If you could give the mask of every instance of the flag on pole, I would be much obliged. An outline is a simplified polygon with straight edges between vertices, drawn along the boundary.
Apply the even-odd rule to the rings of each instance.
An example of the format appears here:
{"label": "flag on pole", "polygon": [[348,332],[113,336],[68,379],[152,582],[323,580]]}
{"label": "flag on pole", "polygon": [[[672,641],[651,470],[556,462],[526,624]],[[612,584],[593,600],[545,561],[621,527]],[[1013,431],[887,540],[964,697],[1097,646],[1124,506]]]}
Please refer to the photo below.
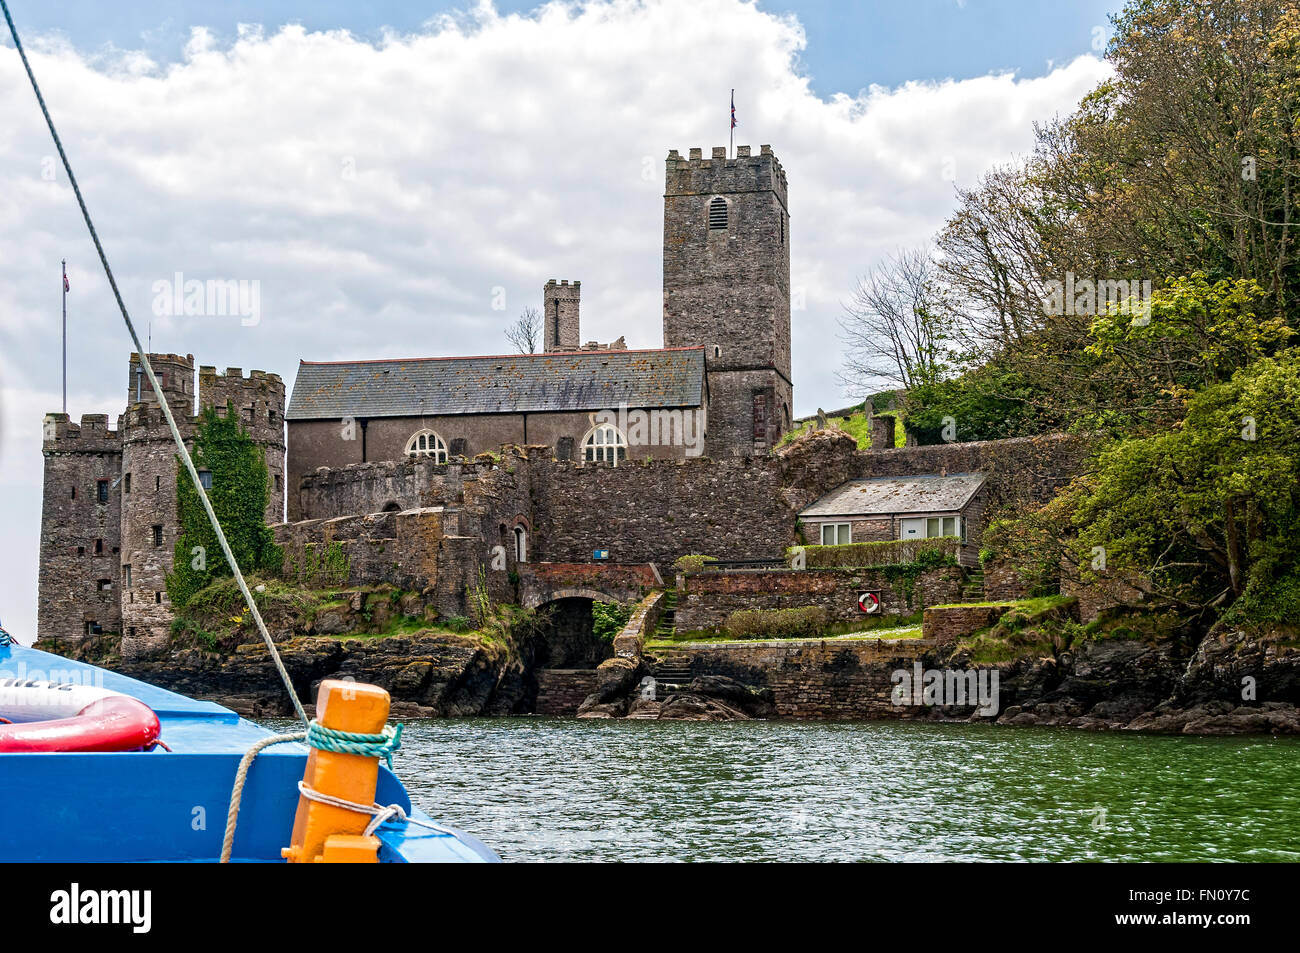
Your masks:
{"label": "flag on pole", "polygon": [[70,291],[70,285],[68,277],[65,272],[63,276],[64,291],[66,292]]}
{"label": "flag on pole", "polygon": [[736,113],[734,99],[734,90],[733,88],[731,98],[731,128],[733,129],[737,127]]}

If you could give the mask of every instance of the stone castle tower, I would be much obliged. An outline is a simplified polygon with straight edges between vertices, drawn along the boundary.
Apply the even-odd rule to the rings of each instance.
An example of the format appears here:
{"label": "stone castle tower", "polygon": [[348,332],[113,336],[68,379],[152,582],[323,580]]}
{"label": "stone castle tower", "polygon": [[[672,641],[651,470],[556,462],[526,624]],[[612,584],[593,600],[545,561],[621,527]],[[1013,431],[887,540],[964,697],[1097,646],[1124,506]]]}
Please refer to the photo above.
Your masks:
{"label": "stone castle tower", "polygon": [[710,159],[695,147],[684,160],[676,150],[670,151],[666,163],[663,261],[664,341],[665,347],[704,346],[709,400],[706,453],[715,458],[761,452],[775,445],[790,427],[793,403],[791,378],[789,220],[785,172],[769,146],[763,145],[755,156],[748,146],[737,146],[735,158],[727,158],[725,147],[714,147]]}
{"label": "stone castle tower", "polygon": [[[136,655],[167,642],[172,613],[165,586],[179,529],[176,497],[177,453],[156,397],[141,368],[138,355],[132,353],[128,383],[128,405],[115,430],[108,428],[108,415],[84,415],[79,426],[62,413],[46,415],[42,448],[45,456],[37,635],[42,638],[75,641],[103,633],[121,633],[123,655]],[[197,391],[193,355],[151,354],[149,359],[188,446],[199,423],[194,411],[212,406],[224,414],[229,403],[264,454],[270,480],[267,522],[280,522],[284,499],[285,445],[283,433],[284,387],[279,376],[255,370],[245,378],[237,367],[220,374],[208,365],[199,369]]]}

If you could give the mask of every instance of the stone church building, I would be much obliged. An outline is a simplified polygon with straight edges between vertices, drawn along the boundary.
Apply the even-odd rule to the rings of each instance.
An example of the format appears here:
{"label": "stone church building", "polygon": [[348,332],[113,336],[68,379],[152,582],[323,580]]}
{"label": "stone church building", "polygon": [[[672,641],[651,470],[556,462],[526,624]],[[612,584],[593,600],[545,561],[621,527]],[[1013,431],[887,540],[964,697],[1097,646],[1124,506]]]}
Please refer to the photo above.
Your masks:
{"label": "stone church building", "polygon": [[[580,282],[548,281],[543,292],[543,352],[498,356],[300,363],[287,412],[288,480],[292,489],[318,468],[426,457],[440,463],[496,450],[505,444],[550,446],[557,459],[617,464],[626,460],[739,457],[768,451],[792,425],[789,220],[785,172],[768,145],[755,154],[741,145],[732,159],[718,146],[707,159],[695,148],[684,158],[674,149],[666,160],[663,237],[663,348],[645,350],[580,343]],[[289,494],[289,519],[302,516],[295,493]]]}

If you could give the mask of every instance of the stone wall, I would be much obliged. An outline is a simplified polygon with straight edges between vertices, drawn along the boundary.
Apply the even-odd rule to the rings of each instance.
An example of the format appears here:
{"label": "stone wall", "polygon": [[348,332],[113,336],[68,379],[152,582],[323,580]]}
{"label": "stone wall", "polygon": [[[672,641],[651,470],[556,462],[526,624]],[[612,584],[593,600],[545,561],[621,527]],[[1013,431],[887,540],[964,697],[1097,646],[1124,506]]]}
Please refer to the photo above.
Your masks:
{"label": "stone wall", "polygon": [[696,553],[742,557],[779,557],[794,540],[794,514],[783,501],[778,471],[765,459],[746,458],[717,461],[698,458],[678,463],[631,464],[615,468],[604,465],[575,465],[544,461],[532,469],[532,497],[538,558],[562,562],[590,560],[593,550],[607,549],[611,560],[622,562],[652,562],[665,568],[681,555]]}
{"label": "stone wall", "polygon": [[934,709],[892,705],[892,673],[897,670],[911,670],[915,662],[927,662],[937,646],[925,640],[854,640],[772,642],[744,644],[715,643],[690,646],[655,653],[661,663],[689,667],[692,677],[719,675],[772,690],[778,717],[834,720],[930,717]]}
{"label": "stone wall", "polygon": [[925,609],[923,616],[923,636],[939,645],[950,643],[996,623],[1010,608],[1006,605],[994,606],[973,604],[958,606],[943,606]]}
{"label": "stone wall", "polygon": [[675,624],[680,633],[718,628],[733,611],[755,609],[766,610],[813,606],[825,607],[833,622],[858,622],[869,618],[858,608],[857,597],[861,591],[874,590],[880,592],[883,615],[905,615],[918,611],[926,605],[953,601],[961,596],[962,571],[954,566],[925,571],[916,579],[910,602],[905,587],[893,584],[882,570],[869,568],[841,569],[703,571],[683,575],[684,588],[679,590]]}
{"label": "stone wall", "polygon": [[600,676],[598,670],[593,669],[538,669],[535,673],[538,688],[534,712],[539,715],[574,716],[585,698],[595,690]]}
{"label": "stone wall", "polygon": [[[321,470],[302,479],[299,496],[303,513],[310,518],[457,504],[464,513],[452,535],[481,536],[487,546],[509,544],[513,526],[527,526],[531,561],[590,562],[594,550],[606,550],[614,563],[654,563],[666,570],[678,557],[693,553],[729,558],[780,558],[796,540],[797,510],[851,478],[973,471],[988,473],[987,511],[1016,503],[1045,501],[1078,470],[1089,445],[1085,439],[1065,435],[861,452],[851,436],[822,430],[767,456],[713,460],[706,458],[628,463],[618,466],[555,461],[545,446],[508,451],[498,464],[435,464],[409,461]],[[971,510],[967,549],[976,550],[984,516]]]}
{"label": "stone wall", "polygon": [[983,565],[984,575],[983,585],[985,598],[990,601],[1016,600],[1026,598],[1030,595],[1029,586],[1013,564],[1006,560],[994,559]]}

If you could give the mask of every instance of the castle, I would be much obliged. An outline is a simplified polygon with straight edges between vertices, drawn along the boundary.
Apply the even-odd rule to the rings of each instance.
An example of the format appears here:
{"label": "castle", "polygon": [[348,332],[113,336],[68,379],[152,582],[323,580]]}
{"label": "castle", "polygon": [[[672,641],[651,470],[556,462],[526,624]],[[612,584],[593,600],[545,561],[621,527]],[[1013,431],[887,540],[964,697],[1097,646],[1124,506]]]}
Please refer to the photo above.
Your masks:
{"label": "castle", "polygon": [[[83,415],[79,425],[61,413],[46,414],[43,431],[44,472],[37,633],[44,639],[77,640],[107,632],[121,633],[124,653],[166,634],[171,618],[166,583],[179,530],[176,497],[177,458],[174,442],[136,353],[131,355],[127,410],[110,430],[106,414]],[[232,406],[246,429],[264,452],[270,483],[266,520],[279,523],[284,503],[285,444],[283,434],[285,391],[279,376],[254,369],[246,378],[237,367],[220,374],[210,365],[198,368],[196,393],[193,355],[152,354],[149,359],[187,445],[191,447],[201,409],[211,407],[224,416]]]}
{"label": "castle", "polygon": [[[793,394],[791,381],[789,220],[785,172],[768,145],[754,155],[748,146],[737,147],[734,159],[718,146],[707,159],[697,147],[685,159],[674,149],[666,159],[663,238],[663,348],[640,350],[580,343],[581,282],[547,281],[543,291],[543,351],[535,354],[300,364],[287,414],[290,487],[317,469],[424,456],[440,462],[494,450],[505,444],[552,446],[558,458],[617,464],[628,459],[680,459],[686,456],[732,457],[767,452],[790,429]],[[304,516],[291,493],[289,519]]]}
{"label": "castle", "polygon": [[[685,159],[674,149],[666,159],[663,236],[663,348],[638,350],[580,342],[580,282],[548,281],[543,292],[543,352],[505,356],[301,363],[286,412],[283,383],[276,374],[200,368],[195,393],[193,357],[163,354],[149,356],[187,440],[192,439],[199,411],[232,404],[266,457],[271,486],[268,522],[279,523],[286,499],[289,520],[310,519],[302,488],[325,469],[401,461],[449,465],[507,445],[545,446],[557,460],[618,466],[632,460],[744,457],[769,451],[791,427],[789,215],[785,171],[768,145],[755,154],[739,145],[733,158],[720,146],[707,158],[695,147]],[[105,632],[121,632],[124,651],[165,640],[170,614],[165,583],[178,531],[175,451],[153,394],[132,354],[127,410],[110,430],[107,415],[85,415],[78,426],[62,414],[47,414],[43,442],[45,461],[38,627],[43,638],[77,639]]]}

